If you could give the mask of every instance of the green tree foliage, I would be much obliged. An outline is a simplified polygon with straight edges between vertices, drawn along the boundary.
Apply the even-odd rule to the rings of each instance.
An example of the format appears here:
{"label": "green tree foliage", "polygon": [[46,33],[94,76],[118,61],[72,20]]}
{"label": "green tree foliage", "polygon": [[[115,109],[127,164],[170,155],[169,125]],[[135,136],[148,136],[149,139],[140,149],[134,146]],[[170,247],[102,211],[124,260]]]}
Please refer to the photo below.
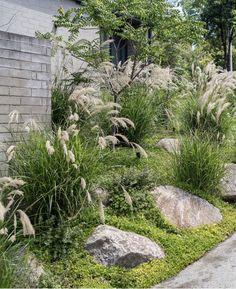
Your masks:
{"label": "green tree foliage", "polygon": [[[132,49],[132,59],[135,63],[139,61],[147,62],[147,60],[160,63],[161,60],[167,57],[168,53],[165,48],[166,45],[175,45],[175,43],[198,43],[202,30],[201,22],[194,19],[188,16],[183,16],[178,9],[162,0],[149,1],[133,0],[129,1],[119,0],[115,1],[93,0],[84,1],[84,5],[78,8],[73,8],[65,11],[60,7],[59,12],[55,19],[55,25],[58,27],[64,27],[69,31],[70,35],[67,45],[68,49],[76,56],[83,59],[94,66],[98,65],[99,61],[107,59],[107,49],[101,49],[93,43],[88,43],[88,41],[77,41],[77,35],[82,27],[91,25],[99,27],[106,39],[112,39],[114,35],[129,41]],[[114,45],[111,40],[108,44]]]}
{"label": "green tree foliage", "polygon": [[233,0],[183,0],[181,3],[187,15],[195,16],[196,19],[200,18],[201,20],[205,22],[205,28],[207,29],[206,38],[211,45],[214,52],[214,56],[218,64],[229,71],[233,70],[233,47],[236,43],[235,38],[235,18],[236,2]]}

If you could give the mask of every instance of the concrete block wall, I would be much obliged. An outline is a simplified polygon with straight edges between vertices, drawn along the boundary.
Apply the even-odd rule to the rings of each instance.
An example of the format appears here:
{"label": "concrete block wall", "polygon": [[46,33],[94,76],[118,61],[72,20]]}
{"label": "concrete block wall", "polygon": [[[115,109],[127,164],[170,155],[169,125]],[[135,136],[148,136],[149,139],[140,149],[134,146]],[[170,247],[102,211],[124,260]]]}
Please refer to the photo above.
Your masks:
{"label": "concrete block wall", "polygon": [[[9,129],[14,130],[14,139],[17,139],[20,134],[26,129],[23,127],[33,119],[44,126],[51,123],[51,104],[50,87],[51,65],[51,44],[45,40],[39,40],[32,37],[24,36],[0,31],[0,175],[5,169],[5,155],[4,151],[8,143],[12,141],[12,137]],[[15,110],[19,112],[19,124],[13,123],[9,125],[9,113]]]}
{"label": "concrete block wall", "polygon": [[[53,16],[57,14],[57,10],[61,5],[66,10],[73,7],[79,7],[74,0],[0,0],[0,10],[1,14],[0,21],[0,31],[12,32],[13,33],[30,36],[34,37],[37,30],[43,33],[54,31],[53,24]],[[64,66],[71,72],[77,71],[86,65],[80,61],[72,57],[67,57],[64,60],[63,53],[59,52],[52,59],[52,78],[64,77],[60,71]],[[97,27],[86,27],[85,29],[81,29],[79,39],[85,39],[90,41],[99,38],[99,31]],[[56,30],[57,35],[61,35],[66,38],[69,34],[62,28]]]}

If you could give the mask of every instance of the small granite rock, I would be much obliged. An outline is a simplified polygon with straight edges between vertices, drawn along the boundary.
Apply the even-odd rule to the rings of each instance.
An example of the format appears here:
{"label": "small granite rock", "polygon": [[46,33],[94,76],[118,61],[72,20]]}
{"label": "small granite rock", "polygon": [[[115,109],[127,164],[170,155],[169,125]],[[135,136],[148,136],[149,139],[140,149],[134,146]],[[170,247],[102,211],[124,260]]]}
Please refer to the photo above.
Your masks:
{"label": "small granite rock", "polygon": [[221,222],[222,216],[218,208],[216,208],[208,202],[204,200],[199,197],[195,196],[180,189],[172,186],[160,186],[155,188],[152,192],[154,199],[156,205],[167,220],[173,225],[179,228],[191,228],[209,224],[215,224]]}
{"label": "small granite rock", "polygon": [[134,267],[142,263],[155,259],[163,258],[164,254],[160,247],[156,243],[145,237],[132,232],[123,231],[111,226],[105,225],[99,225],[88,239],[85,246],[90,253],[93,257],[95,262],[97,262],[105,266],[109,266],[116,265],[121,267],[130,268]]}
{"label": "small granite rock", "polygon": [[16,276],[14,286],[19,287],[23,286],[28,288],[37,287],[39,283],[40,278],[45,274],[43,267],[32,253],[27,253],[24,247],[18,250],[18,251],[15,258],[16,258],[16,264],[17,264],[15,272],[15,276]]}
{"label": "small granite rock", "polygon": [[156,145],[157,148],[165,149],[167,151],[171,153],[176,152],[179,150],[179,140],[177,139],[168,138],[164,138],[164,139],[159,140]]}
{"label": "small granite rock", "polygon": [[226,168],[226,173],[224,177],[221,182],[222,183],[223,191],[223,198],[226,200],[236,200],[236,164],[231,163],[233,164],[228,164]]}

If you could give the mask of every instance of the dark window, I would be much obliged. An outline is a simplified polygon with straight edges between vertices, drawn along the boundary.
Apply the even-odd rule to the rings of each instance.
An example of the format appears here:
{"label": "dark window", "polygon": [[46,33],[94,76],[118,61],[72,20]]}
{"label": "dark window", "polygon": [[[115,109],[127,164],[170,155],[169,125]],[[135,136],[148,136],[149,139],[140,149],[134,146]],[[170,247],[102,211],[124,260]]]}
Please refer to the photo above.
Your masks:
{"label": "dark window", "polygon": [[114,42],[110,44],[110,53],[112,58],[112,62],[115,64],[118,64],[119,62],[123,63],[127,60],[128,56],[128,41],[120,38],[119,36],[114,36],[113,38]]}

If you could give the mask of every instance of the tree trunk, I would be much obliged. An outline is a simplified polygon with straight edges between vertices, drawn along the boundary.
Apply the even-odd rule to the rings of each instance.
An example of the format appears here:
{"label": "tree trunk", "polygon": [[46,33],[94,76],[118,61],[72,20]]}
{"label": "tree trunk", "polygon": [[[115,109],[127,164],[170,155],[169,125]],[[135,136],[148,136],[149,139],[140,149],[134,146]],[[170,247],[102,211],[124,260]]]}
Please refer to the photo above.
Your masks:
{"label": "tree trunk", "polygon": [[229,71],[233,71],[233,62],[232,49],[233,35],[234,33],[233,28],[229,28],[228,37],[228,54],[227,69]]}
{"label": "tree trunk", "polygon": [[222,23],[221,24],[220,30],[221,34],[221,40],[223,49],[224,57],[223,55],[224,59],[224,63],[223,68],[226,69],[227,67],[228,58],[227,55],[227,30],[226,32]]}

